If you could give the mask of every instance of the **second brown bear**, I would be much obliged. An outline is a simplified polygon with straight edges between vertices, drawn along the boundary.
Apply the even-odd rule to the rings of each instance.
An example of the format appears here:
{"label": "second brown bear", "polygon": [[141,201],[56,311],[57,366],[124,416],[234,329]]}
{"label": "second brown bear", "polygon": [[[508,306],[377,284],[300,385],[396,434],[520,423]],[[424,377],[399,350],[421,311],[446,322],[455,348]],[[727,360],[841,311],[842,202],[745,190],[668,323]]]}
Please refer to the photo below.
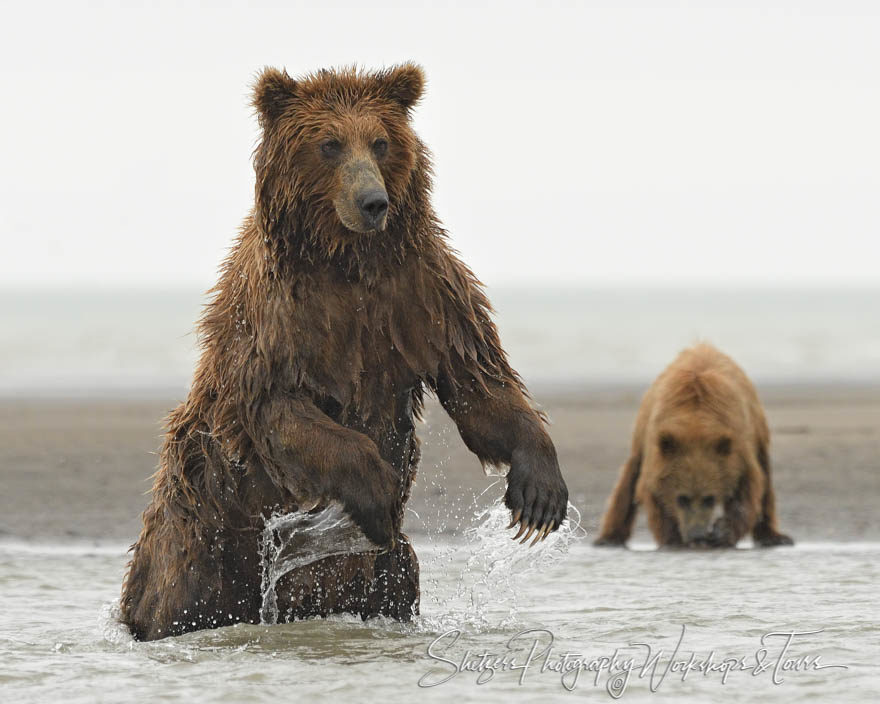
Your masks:
{"label": "second brown bear", "polygon": [[611,496],[596,545],[623,545],[629,539],[638,507],[644,507],[650,528],[659,546],[732,547],[750,531],[757,546],[792,545],[792,539],[777,530],[775,499],[770,473],[768,425],[754,386],[734,360],[710,345],[702,344],[683,351],[658,377],[643,398],[636,421],[630,456],[624,465]]}

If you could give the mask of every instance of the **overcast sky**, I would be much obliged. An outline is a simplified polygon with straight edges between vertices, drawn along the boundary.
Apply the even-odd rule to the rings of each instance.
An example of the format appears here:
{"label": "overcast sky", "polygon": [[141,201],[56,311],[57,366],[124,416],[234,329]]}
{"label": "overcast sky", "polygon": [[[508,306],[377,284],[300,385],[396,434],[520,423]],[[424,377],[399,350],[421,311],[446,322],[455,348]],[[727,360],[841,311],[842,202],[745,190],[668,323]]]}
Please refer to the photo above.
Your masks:
{"label": "overcast sky", "polygon": [[428,90],[413,120],[434,154],[436,167],[435,207],[466,260],[486,283],[693,283],[698,282],[879,283],[880,272],[880,4],[840,2],[681,3],[662,9],[655,3],[560,4],[475,3],[428,6],[323,2],[259,6],[170,3],[142,9],[74,9],[74,2],[4,4],[0,43],[3,108],[0,114],[0,284],[209,285],[253,198],[252,150],[259,135],[248,102],[253,75],[264,65],[284,66],[293,74],[349,62],[375,68],[411,59],[425,66]]}

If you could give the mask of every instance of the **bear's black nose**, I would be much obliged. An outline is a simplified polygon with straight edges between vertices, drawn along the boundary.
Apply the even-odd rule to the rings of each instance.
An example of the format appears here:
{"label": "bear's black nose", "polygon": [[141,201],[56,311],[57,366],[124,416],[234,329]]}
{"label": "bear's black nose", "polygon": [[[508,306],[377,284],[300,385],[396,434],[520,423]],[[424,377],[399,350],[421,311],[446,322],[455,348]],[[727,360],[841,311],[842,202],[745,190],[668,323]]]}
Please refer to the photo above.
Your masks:
{"label": "bear's black nose", "polygon": [[358,206],[364,218],[365,222],[375,229],[382,229],[383,221],[388,209],[388,199],[386,194],[383,190],[375,189],[362,194],[358,199]]}

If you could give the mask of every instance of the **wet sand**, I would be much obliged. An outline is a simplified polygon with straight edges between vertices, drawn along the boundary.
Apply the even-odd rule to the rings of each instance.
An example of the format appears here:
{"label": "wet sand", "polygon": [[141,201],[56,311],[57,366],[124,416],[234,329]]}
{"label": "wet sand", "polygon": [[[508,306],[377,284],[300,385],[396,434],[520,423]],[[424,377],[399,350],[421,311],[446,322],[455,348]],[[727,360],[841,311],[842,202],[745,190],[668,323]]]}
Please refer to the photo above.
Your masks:
{"label": "wet sand", "polygon": [[[176,400],[86,399],[15,399],[0,400],[0,539],[48,541],[131,542],[136,538],[157,458],[162,419]],[[781,528],[799,541],[880,541],[880,391],[875,387],[814,387],[763,388],[762,393],[773,435],[772,454]],[[583,527],[593,536],[619,467],[625,457],[641,390],[620,388],[565,393],[535,390],[535,396],[551,418],[551,430],[574,505],[581,511]],[[420,433],[424,453],[404,530],[414,535],[424,531],[426,522],[431,532],[457,533],[458,518],[471,509],[472,499],[495,480],[484,476],[477,459],[467,451],[453,426],[437,404],[431,400]],[[641,521],[635,539],[650,540]],[[500,483],[489,490],[494,496],[502,492]]]}

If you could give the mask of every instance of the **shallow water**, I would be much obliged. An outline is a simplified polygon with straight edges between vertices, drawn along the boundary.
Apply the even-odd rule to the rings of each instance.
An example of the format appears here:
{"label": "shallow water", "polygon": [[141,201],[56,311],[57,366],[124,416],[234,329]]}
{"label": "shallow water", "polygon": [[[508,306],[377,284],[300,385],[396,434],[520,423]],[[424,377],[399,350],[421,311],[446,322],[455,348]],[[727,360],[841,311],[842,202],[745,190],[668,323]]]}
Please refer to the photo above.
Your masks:
{"label": "shallow water", "polygon": [[[691,698],[699,702],[759,693],[766,702],[809,698],[864,702],[880,695],[880,621],[876,598],[880,544],[802,544],[790,549],[705,552],[656,551],[644,545],[630,550],[594,549],[577,525],[530,550],[514,545],[500,529],[506,515],[497,509],[475,515],[471,528],[455,539],[413,535],[422,570],[422,614],[411,624],[343,617],[276,626],[241,625],[148,643],[135,643],[114,618],[125,559],[124,548],[0,543],[0,689],[3,701],[50,701],[62,693],[67,702],[130,701],[161,698],[200,701],[284,702],[319,695],[409,703],[415,695],[429,700],[462,697],[507,702],[512,694],[590,696],[610,702],[612,692],[627,701]],[[758,653],[764,633],[822,631],[794,637],[784,659],[789,669],[775,671],[785,637],[770,636],[765,656]],[[713,652],[714,671],[681,673],[694,652],[693,669]],[[748,670],[722,671],[735,658]],[[612,673],[602,658],[611,658],[618,650]],[[650,657],[659,654],[652,676]]]}

